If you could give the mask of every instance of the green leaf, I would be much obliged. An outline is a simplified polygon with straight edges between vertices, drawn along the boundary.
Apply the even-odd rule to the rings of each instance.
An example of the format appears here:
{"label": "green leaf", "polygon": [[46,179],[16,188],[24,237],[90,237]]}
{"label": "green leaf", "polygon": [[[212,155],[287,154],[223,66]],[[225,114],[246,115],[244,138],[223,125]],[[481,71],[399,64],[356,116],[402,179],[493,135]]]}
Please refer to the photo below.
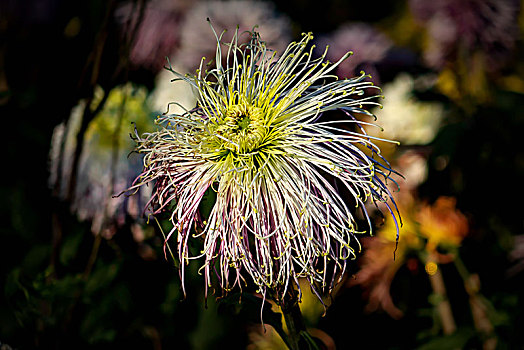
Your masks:
{"label": "green leaf", "polygon": [[93,271],[88,280],[86,284],[84,292],[88,296],[94,293],[99,290],[107,288],[113,281],[117,275],[119,270],[119,265],[115,263],[106,266],[101,263],[97,263],[97,268]]}
{"label": "green leaf", "polygon": [[6,283],[4,287],[4,291],[6,298],[10,298],[15,295],[16,291],[22,291],[26,299],[29,299],[29,292],[20,281],[21,268],[14,268],[7,276]]}
{"label": "green leaf", "polygon": [[68,265],[72,260],[76,256],[84,235],[83,232],[72,232],[66,236],[63,242],[62,247],[60,251],[59,259],[60,263],[64,265]]}
{"label": "green leaf", "polygon": [[433,338],[433,339],[417,348],[419,350],[430,350],[453,349],[463,349],[469,340],[477,334],[473,329],[468,328],[464,328],[458,330],[450,335]]}

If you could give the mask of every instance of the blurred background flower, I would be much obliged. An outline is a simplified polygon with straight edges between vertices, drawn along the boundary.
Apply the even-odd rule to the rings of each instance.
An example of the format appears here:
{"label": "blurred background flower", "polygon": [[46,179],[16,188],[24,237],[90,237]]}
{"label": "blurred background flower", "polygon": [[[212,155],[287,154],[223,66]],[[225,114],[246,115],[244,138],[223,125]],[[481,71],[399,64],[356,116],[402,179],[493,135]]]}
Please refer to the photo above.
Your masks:
{"label": "blurred background flower", "polygon": [[[454,255],[468,231],[467,219],[455,206],[455,199],[450,197],[439,197],[434,204],[421,203],[414,197],[404,194],[399,203],[400,209],[403,215],[402,237],[396,246],[396,228],[392,220],[386,219],[385,224],[380,229],[376,237],[365,238],[364,247],[364,253],[361,260],[361,268],[356,274],[354,279],[349,279],[349,286],[361,285],[364,289],[368,299],[367,311],[374,311],[380,307],[396,320],[405,314],[394,304],[391,291],[391,285],[397,272],[402,265],[406,264],[408,269],[416,269],[417,262],[412,259],[417,258],[426,268],[427,273],[432,275],[435,263],[448,263],[453,261]],[[395,251],[395,259],[391,258]]]}
{"label": "blurred background flower", "polygon": [[425,145],[431,142],[435,136],[444,117],[444,108],[442,104],[438,102],[419,101],[415,95],[415,79],[411,76],[405,73],[401,73],[391,82],[384,85],[382,93],[385,97],[380,108],[376,108],[372,111],[377,117],[377,124],[380,128],[372,126],[365,128],[370,135],[399,141],[403,145]]}
{"label": "blurred background flower", "polygon": [[136,28],[137,32],[131,44],[129,59],[133,65],[158,72],[166,65],[166,57],[169,57],[180,43],[181,37],[181,26],[184,16],[187,11],[194,3],[194,1],[184,0],[153,0],[155,1],[142,2],[128,1],[121,4],[115,12],[115,16],[124,34],[128,34],[131,28]]}
{"label": "blurred background flower", "polygon": [[426,240],[426,249],[429,251],[435,251],[439,246],[444,248],[450,246],[454,248],[459,247],[461,242],[468,232],[468,223],[466,218],[463,214],[456,210],[456,199],[449,197],[439,197],[433,205],[423,204],[420,208],[417,217],[420,228],[420,233]]}
{"label": "blurred background flower", "polygon": [[510,259],[514,264],[508,269],[507,274],[511,276],[516,275],[524,270],[524,235],[516,235],[514,238],[514,246],[509,255]]}
{"label": "blurred background flower", "polygon": [[[86,101],[81,101],[73,109],[68,121],[57,126],[54,132],[50,157],[50,184],[55,190],[58,196],[64,200],[72,199],[71,208],[78,216],[81,221],[90,220],[92,232],[109,238],[116,232],[116,228],[125,224],[127,218],[137,221],[142,221],[142,211],[150,191],[146,187],[136,196],[111,198],[130,186],[143,167],[141,158],[130,153],[134,150],[134,143],[130,136],[129,127],[133,122],[139,130],[152,131],[154,127],[152,119],[153,113],[148,104],[148,95],[144,88],[128,84],[116,87],[108,93],[107,101],[102,100],[103,91],[99,87],[95,93],[95,99],[89,108],[94,109],[100,104],[104,104],[97,116],[90,122],[84,136],[80,155],[75,154],[80,147],[77,143],[78,134],[86,105]],[[78,163],[78,171],[73,171],[76,156],[80,157]]]}
{"label": "blurred background flower", "polygon": [[428,31],[428,42],[424,56],[428,64],[434,68],[441,69],[458,59],[474,55],[477,51],[482,53],[484,61],[483,68],[490,71],[500,68],[511,56],[519,33],[518,22],[517,22],[520,4],[515,0],[438,0],[434,1],[410,0],[410,5],[412,12],[416,19],[424,23]]}
{"label": "blurred background flower", "polygon": [[[277,11],[274,4],[268,1],[244,1],[228,0],[226,1],[201,1],[189,10],[181,27],[181,41],[179,50],[174,55],[174,62],[183,67],[174,67],[179,71],[186,70],[193,73],[199,67],[202,57],[206,57],[206,65],[215,61],[216,39],[205,20],[207,17],[219,36],[226,30],[222,38],[222,42],[230,42],[237,26],[239,27],[239,43],[246,43],[251,39],[247,31],[252,31],[255,25],[257,30],[265,42],[267,47],[271,48],[281,54],[291,40],[291,23],[287,16]],[[223,55],[228,54],[225,49]]]}
{"label": "blurred background flower", "polygon": [[440,90],[455,100],[459,100],[465,97],[473,96],[478,100],[483,103],[490,98],[490,87],[487,76],[500,74],[501,69],[509,63],[514,62],[515,45],[519,35],[518,16],[520,9],[520,3],[516,0],[438,0],[434,1],[410,0],[410,7],[414,17],[420,23],[426,31],[427,35],[423,56],[429,67],[441,72],[439,83]]}
{"label": "blurred background flower", "polygon": [[353,55],[337,67],[336,74],[341,78],[346,78],[358,75],[362,71],[372,76],[371,80],[376,84],[380,84],[379,72],[376,68],[376,64],[380,63],[393,45],[392,41],[385,35],[371,25],[366,23],[344,23],[332,33],[323,36],[318,39],[318,50],[324,50],[326,46],[329,46],[327,58],[333,62],[338,61],[347,51],[352,51]]}

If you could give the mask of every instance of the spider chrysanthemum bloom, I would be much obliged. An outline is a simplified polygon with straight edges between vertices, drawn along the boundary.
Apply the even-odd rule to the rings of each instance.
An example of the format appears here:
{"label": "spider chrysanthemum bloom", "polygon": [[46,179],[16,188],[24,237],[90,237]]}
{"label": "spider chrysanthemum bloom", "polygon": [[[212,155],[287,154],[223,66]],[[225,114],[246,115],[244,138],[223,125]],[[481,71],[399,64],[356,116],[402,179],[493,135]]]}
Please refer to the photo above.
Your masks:
{"label": "spider chrysanthemum bloom", "polygon": [[[230,43],[223,44],[218,36],[215,68],[207,72],[198,69],[195,75],[183,76],[173,71],[175,75],[191,84],[198,93],[197,107],[180,115],[158,116],[159,131],[137,137],[137,151],[144,154],[144,171],[130,191],[154,180],[153,193],[149,207],[153,215],[168,210],[174,227],[165,240],[176,234],[182,279],[184,275],[184,267],[189,260],[201,258],[204,262],[200,270],[204,274],[206,289],[216,283],[226,292],[251,280],[265,297],[269,288],[273,298],[280,300],[290,288],[298,287],[298,277],[305,277],[318,289],[331,289],[359,246],[354,234],[365,231],[357,228],[355,206],[363,213],[362,218],[368,218],[364,203],[369,200],[391,203],[392,199],[386,185],[390,173],[371,137],[362,132],[354,113],[366,113],[363,105],[378,104],[369,97],[363,97],[364,89],[375,87],[363,76],[339,81],[331,72],[349,53],[336,63],[323,62],[326,54],[316,59],[310,57],[314,47],[307,47],[313,36],[305,33],[301,41],[291,43],[280,56],[267,48],[256,32],[248,33],[252,39],[246,44],[239,44],[238,29]],[[205,221],[200,221],[199,207],[205,193],[211,190],[216,192],[216,201]],[[323,121],[322,113],[335,110],[343,111],[344,121]],[[204,243],[200,255],[190,256],[189,241],[197,237]],[[227,50],[227,58],[223,60],[223,50]]]}

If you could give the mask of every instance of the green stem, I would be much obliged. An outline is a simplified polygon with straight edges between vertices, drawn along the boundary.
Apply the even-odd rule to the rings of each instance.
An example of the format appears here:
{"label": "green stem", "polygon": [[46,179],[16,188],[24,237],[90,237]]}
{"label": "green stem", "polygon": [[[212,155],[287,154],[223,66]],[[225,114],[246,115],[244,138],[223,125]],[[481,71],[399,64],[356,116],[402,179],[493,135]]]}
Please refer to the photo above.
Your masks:
{"label": "green stem", "polygon": [[300,349],[300,332],[305,328],[303,324],[303,319],[302,321],[300,311],[297,303],[294,307],[288,308],[288,310],[283,309],[284,319],[287,327],[288,333],[288,338],[290,347],[294,350],[296,349]]}
{"label": "green stem", "polygon": [[311,349],[318,350],[318,346],[307,331],[300,309],[298,302],[298,298],[295,291],[288,293],[288,297],[281,307],[288,333],[286,344],[290,347],[291,350]]}

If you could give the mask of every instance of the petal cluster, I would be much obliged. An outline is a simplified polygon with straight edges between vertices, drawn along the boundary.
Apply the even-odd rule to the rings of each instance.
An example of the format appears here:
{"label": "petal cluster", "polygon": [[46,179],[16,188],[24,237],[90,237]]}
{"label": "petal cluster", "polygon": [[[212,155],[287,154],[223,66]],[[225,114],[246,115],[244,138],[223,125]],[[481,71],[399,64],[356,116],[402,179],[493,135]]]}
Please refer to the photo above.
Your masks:
{"label": "petal cluster", "polygon": [[[193,86],[198,95],[197,107],[184,113],[158,116],[159,131],[137,136],[137,151],[144,154],[144,171],[130,190],[151,182],[155,185],[148,206],[153,215],[168,211],[173,228],[166,236],[166,242],[175,235],[183,279],[186,265],[192,258],[204,260],[201,269],[208,287],[219,285],[224,292],[253,282],[264,296],[269,289],[277,299],[283,297],[288,289],[298,286],[298,277],[305,277],[315,289],[331,289],[345,269],[347,260],[354,258],[359,246],[355,234],[366,230],[357,228],[357,220],[361,219],[372,228],[364,202],[377,201],[385,203],[395,219],[394,202],[386,185],[391,172],[373,142],[375,138],[367,135],[355,114],[371,114],[365,110],[365,105],[378,105],[364,90],[377,88],[362,75],[351,79],[339,80],[331,73],[350,53],[335,63],[325,62],[326,51],[320,58],[312,58],[311,34],[304,34],[301,41],[291,43],[281,55],[267,48],[256,31],[240,34],[237,29],[231,42],[221,43],[221,36],[215,33],[218,45],[213,70],[203,71],[204,59],[195,75],[182,75],[171,69],[176,79],[183,79]],[[212,191],[217,196],[209,215],[201,219],[199,208],[204,197]],[[201,254],[191,255],[189,242],[195,239],[202,241]],[[327,119],[324,113],[338,110],[340,120]],[[239,40],[240,35],[250,35],[250,41]]]}

